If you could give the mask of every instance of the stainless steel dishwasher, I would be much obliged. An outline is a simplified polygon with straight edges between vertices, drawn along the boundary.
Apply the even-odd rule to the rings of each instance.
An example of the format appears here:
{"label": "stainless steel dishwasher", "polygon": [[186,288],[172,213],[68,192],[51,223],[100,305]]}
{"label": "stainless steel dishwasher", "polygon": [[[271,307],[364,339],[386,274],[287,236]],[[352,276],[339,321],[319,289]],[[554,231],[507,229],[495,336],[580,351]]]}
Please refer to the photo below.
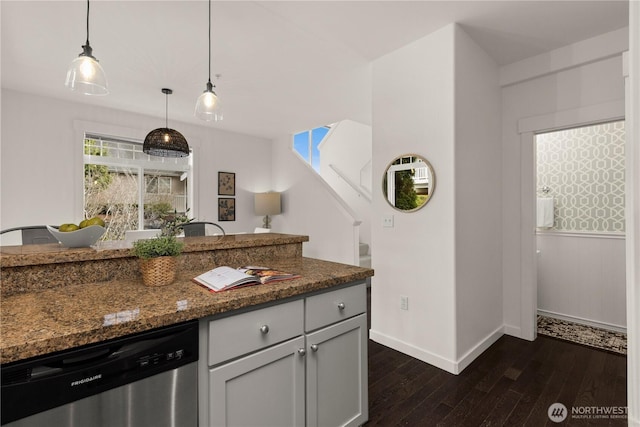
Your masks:
{"label": "stainless steel dishwasher", "polygon": [[1,424],[12,427],[32,426],[153,427],[197,427],[197,386],[198,322],[193,321],[35,358],[3,365],[1,369]]}

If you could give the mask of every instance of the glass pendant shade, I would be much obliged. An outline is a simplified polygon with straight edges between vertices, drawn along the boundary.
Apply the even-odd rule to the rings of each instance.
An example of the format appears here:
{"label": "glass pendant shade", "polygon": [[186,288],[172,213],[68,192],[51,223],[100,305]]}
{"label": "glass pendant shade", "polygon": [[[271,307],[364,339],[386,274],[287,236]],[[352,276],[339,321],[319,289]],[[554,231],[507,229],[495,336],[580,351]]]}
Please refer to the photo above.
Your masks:
{"label": "glass pendant shade", "polygon": [[195,116],[205,121],[215,121],[222,120],[222,115],[219,108],[219,100],[210,81],[207,84],[207,88],[198,98],[195,109]]}
{"label": "glass pendant shade", "polygon": [[166,96],[166,106],[165,127],[155,129],[148,133],[143,144],[143,152],[147,154],[162,157],[187,157],[190,153],[189,146],[184,136],[176,130],[168,128],[168,95],[172,94],[172,90],[164,88],[161,90]]}
{"label": "glass pendant shade", "polygon": [[80,92],[89,95],[104,95],[108,94],[107,80],[104,71],[98,61],[92,54],[92,49],[89,42],[89,22],[90,2],[87,0],[86,27],[86,42],[82,46],[83,50],[77,58],[73,60],[67,72],[65,86],[71,90]]}
{"label": "glass pendant shade", "polygon": [[208,56],[209,64],[209,78],[206,85],[206,89],[197,99],[195,110],[195,116],[204,121],[218,121],[223,119],[219,104],[219,100],[217,95],[214,90],[214,86],[211,82],[211,0],[209,0],[209,13],[208,20],[209,24],[208,28],[209,58]]}
{"label": "glass pendant shade", "polygon": [[65,86],[72,90],[80,92],[89,95],[104,95],[108,94],[107,81],[106,76],[100,64],[91,54],[91,48],[88,44],[83,46],[83,52],[77,58],[73,60],[67,72]]}

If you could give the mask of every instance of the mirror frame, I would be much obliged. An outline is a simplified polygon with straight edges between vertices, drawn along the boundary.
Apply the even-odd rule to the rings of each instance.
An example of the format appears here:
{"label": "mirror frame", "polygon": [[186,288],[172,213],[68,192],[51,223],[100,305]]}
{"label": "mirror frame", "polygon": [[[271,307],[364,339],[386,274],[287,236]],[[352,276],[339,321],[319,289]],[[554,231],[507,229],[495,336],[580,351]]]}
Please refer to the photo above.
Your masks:
{"label": "mirror frame", "polygon": [[[428,160],[423,156],[413,153],[405,154],[395,157],[386,167],[382,179],[382,191],[385,201],[394,209],[400,212],[409,213],[418,211],[428,204],[431,200],[435,191],[436,185],[436,176],[434,168]],[[425,202],[413,209],[401,209],[391,204],[387,196],[386,179],[389,168],[395,164],[398,160],[404,157],[412,157],[419,158],[426,165],[429,170],[432,182],[429,188],[429,197]]]}

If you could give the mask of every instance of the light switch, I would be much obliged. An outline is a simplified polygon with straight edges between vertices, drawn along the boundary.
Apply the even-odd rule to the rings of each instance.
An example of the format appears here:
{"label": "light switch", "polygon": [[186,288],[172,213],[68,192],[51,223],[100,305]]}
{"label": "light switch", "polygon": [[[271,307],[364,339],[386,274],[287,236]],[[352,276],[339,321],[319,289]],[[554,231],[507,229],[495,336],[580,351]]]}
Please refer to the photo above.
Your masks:
{"label": "light switch", "polygon": [[394,219],[393,215],[383,215],[383,227],[387,227],[390,228],[394,227]]}

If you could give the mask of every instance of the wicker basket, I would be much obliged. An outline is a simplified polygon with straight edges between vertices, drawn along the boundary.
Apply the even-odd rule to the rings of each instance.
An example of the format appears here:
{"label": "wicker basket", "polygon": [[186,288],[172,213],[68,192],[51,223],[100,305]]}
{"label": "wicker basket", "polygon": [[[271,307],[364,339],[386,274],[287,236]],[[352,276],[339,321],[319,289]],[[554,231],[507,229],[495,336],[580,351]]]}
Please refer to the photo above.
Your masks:
{"label": "wicker basket", "polygon": [[146,286],[165,286],[171,284],[175,280],[176,272],[176,257],[168,256],[160,257],[146,259],[140,259],[140,269],[142,274],[143,282]]}

